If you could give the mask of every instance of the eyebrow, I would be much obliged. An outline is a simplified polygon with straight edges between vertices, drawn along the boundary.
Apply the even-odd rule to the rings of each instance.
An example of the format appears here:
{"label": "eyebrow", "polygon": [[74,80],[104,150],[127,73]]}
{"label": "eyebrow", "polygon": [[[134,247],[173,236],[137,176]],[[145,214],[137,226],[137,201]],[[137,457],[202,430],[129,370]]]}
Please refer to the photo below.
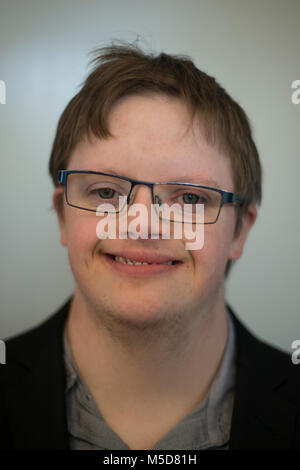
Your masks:
{"label": "eyebrow", "polygon": [[[213,187],[220,189],[221,189],[221,185],[216,181],[214,179],[194,176],[180,176],[182,177],[168,179],[167,182],[184,182],[196,185],[203,185]],[[102,171],[104,173],[113,174],[111,175],[120,176],[126,178],[130,178],[128,175],[120,174],[120,172],[109,168]]]}

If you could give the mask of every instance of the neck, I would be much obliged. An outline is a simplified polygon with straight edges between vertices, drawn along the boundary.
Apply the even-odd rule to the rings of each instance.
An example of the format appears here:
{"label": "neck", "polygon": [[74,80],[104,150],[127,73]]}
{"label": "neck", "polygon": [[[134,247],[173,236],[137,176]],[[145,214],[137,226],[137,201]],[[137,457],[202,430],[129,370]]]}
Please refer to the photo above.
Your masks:
{"label": "neck", "polygon": [[[103,411],[116,407],[123,410],[141,407],[146,403],[149,410],[158,406],[178,407],[179,403],[186,413],[192,411],[205,397],[221,363],[227,342],[228,334],[226,310],[224,299],[224,287],[219,292],[216,301],[189,316],[185,313],[185,323],[181,322],[179,316],[172,331],[166,332],[151,331],[147,333],[134,330],[126,335],[120,324],[114,330],[103,322],[98,312],[92,309],[78,291],[75,294],[66,325],[66,332],[74,360],[80,374]],[[120,403],[120,389],[122,394],[122,403]]]}

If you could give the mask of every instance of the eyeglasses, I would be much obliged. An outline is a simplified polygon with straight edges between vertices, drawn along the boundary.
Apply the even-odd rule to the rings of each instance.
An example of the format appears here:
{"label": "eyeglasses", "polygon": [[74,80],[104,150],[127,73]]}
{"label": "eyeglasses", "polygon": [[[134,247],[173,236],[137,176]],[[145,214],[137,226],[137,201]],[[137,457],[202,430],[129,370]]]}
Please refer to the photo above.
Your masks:
{"label": "eyeglasses", "polygon": [[[199,223],[196,217],[197,208],[200,204],[204,204],[204,224],[212,224],[217,222],[223,204],[241,205],[243,201],[239,196],[227,191],[206,186],[181,182],[149,182],[93,171],[59,170],[58,175],[58,182],[64,185],[66,201],[70,206],[89,211],[96,212],[100,204],[111,204],[112,209],[105,209],[105,212],[121,212],[127,204],[130,204],[133,188],[138,185],[146,185],[151,189],[152,201],[161,219],[177,222],[181,222],[184,210],[184,220],[190,223]],[[164,210],[160,209],[164,204]]]}

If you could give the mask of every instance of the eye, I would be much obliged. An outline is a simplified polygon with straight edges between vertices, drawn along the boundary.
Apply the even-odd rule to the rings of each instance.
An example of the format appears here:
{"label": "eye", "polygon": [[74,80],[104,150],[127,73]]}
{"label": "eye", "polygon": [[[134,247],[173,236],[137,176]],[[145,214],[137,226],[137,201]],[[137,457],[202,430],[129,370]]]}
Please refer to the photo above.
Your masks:
{"label": "eye", "polygon": [[[186,204],[197,204],[201,200],[200,196],[192,193],[186,193],[182,195],[183,202]],[[205,202],[205,198],[202,197],[202,201]]]}
{"label": "eye", "polygon": [[104,187],[98,188],[100,187],[92,189],[91,188],[88,192],[87,190],[87,196],[90,197],[94,197],[102,199],[112,199],[116,198],[119,193],[114,189],[109,187]]}
{"label": "eye", "polygon": [[109,199],[113,198],[116,193],[116,191],[111,188],[102,188],[94,190],[92,192],[97,194],[98,195],[102,198],[105,199]]}

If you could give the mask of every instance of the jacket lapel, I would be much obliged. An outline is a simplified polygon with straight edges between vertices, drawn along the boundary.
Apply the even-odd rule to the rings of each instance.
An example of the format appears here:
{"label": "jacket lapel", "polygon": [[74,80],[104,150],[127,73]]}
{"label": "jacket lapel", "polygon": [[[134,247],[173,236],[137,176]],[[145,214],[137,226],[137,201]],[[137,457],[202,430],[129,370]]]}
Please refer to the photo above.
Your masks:
{"label": "jacket lapel", "polygon": [[279,449],[290,448],[292,443],[296,412],[295,406],[284,398],[284,391],[288,382],[287,372],[288,368],[287,357],[281,351],[271,348],[254,337],[237,318],[228,305],[234,320],[236,335],[237,360],[236,365],[236,386],[229,449]]}

